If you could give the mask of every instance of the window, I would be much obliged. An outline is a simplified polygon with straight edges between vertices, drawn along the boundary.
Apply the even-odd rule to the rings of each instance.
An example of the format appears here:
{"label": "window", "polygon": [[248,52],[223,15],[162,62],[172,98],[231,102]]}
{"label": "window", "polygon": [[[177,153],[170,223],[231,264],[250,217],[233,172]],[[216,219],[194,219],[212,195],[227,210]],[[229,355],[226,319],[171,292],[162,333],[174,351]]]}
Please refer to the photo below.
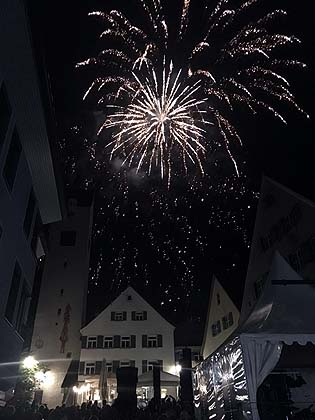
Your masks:
{"label": "window", "polygon": [[113,363],[111,362],[106,362],[106,369],[108,373],[113,372]]}
{"label": "window", "polygon": [[228,317],[229,326],[232,326],[234,322],[233,317],[233,313],[231,312],[229,312]]}
{"label": "window", "polygon": [[104,340],[104,348],[113,348],[113,337],[105,337]]}
{"label": "window", "polygon": [[228,316],[224,316],[222,319],[223,330],[227,329],[229,327],[228,320]]}
{"label": "window", "polygon": [[11,116],[11,108],[6,90],[4,83],[1,85],[0,92],[0,152],[4,142],[7,131]]}
{"label": "window", "polygon": [[135,315],[135,320],[140,321],[144,320],[144,313],[142,312],[136,312]]}
{"label": "window", "polygon": [[60,296],[63,296],[64,290],[65,289],[60,289]]}
{"label": "window", "polygon": [[220,295],[221,294],[217,293],[217,303],[219,306],[221,302]]}
{"label": "window", "polygon": [[122,337],[121,338],[121,348],[130,348],[131,346],[131,337],[129,336],[124,336]]}
{"label": "window", "polygon": [[66,358],[71,358],[72,356],[72,352],[68,352],[67,351]]}
{"label": "window", "polygon": [[212,324],[212,328],[211,326],[212,331],[212,335],[213,337],[221,333],[221,324],[220,320],[218,321],[217,322],[217,323]]}
{"label": "window", "polygon": [[76,241],[76,231],[62,231],[60,235],[60,245],[63,246],[74,246]]}
{"label": "window", "polygon": [[31,243],[31,247],[34,254],[38,259],[40,256],[38,250],[39,236],[42,225],[41,216],[40,218],[40,214],[37,210],[33,232]]}
{"label": "window", "polygon": [[12,191],[14,183],[16,176],[18,165],[22,149],[17,130],[15,129],[13,133],[11,141],[3,171],[3,176],[5,180],[10,191]]}
{"label": "window", "polygon": [[13,319],[16,305],[20,286],[21,276],[21,269],[18,263],[16,263],[15,266],[13,274],[12,279],[11,285],[7,301],[5,316],[9,322],[13,323]]}
{"label": "window", "polygon": [[95,362],[86,362],[85,365],[85,375],[94,375],[95,373]]}
{"label": "window", "polygon": [[23,337],[25,332],[25,328],[27,324],[27,320],[31,296],[26,282],[24,281],[19,302],[18,315],[17,313],[16,329]]}
{"label": "window", "polygon": [[158,343],[157,336],[148,336],[147,347],[152,348],[158,347]]}
{"label": "window", "polygon": [[154,366],[158,366],[163,364],[161,363],[163,362],[155,360],[153,361],[148,361],[147,366],[147,371],[152,371]]}
{"label": "window", "polygon": [[120,366],[121,368],[126,367],[130,367],[130,361],[120,361]]}
{"label": "window", "polygon": [[201,362],[201,355],[197,352],[193,352],[192,355],[192,360],[198,363],[200,360]]}
{"label": "window", "polygon": [[116,321],[121,321],[126,320],[126,312],[120,311],[118,312],[112,312],[111,315],[111,320]]}
{"label": "window", "polygon": [[87,343],[87,348],[97,348],[97,337],[95,336],[90,336],[89,338],[88,336]]}
{"label": "window", "polygon": [[57,316],[60,316],[61,314],[61,308],[59,308],[57,312]]}
{"label": "window", "polygon": [[23,228],[26,236],[28,239],[30,232],[32,223],[35,207],[35,198],[33,190],[31,190],[28,201],[28,203],[24,220]]}
{"label": "window", "polygon": [[130,295],[128,295],[127,298],[128,301],[131,301],[132,300],[132,296]]}

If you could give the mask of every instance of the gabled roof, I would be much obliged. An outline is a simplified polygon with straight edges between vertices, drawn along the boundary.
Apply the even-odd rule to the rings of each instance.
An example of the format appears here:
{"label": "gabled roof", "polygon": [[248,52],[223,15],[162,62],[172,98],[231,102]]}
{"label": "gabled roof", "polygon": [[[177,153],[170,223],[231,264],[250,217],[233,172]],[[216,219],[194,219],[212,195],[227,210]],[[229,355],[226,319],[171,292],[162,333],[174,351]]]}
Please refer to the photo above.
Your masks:
{"label": "gabled roof", "polygon": [[235,311],[239,312],[236,306],[224,288],[215,275],[213,275],[210,289],[208,307],[207,316],[204,331],[201,350],[201,353],[203,353],[205,348],[207,338],[209,331],[212,306],[212,302],[213,302],[215,298],[214,297],[215,291],[219,288],[223,291],[231,307],[231,308],[235,309]]}
{"label": "gabled roof", "polygon": [[315,334],[314,319],[315,289],[315,284],[309,284],[303,280],[301,276],[295,272],[277,250],[274,255],[270,272],[263,293],[254,308],[247,320],[240,329],[241,333],[257,335],[258,334],[290,334],[294,335],[309,334]]}
{"label": "gabled roof", "polygon": [[133,287],[129,286],[123,291],[109,304],[93,319],[81,329],[81,333],[98,319],[102,317],[103,313],[111,306],[115,304],[121,297],[123,295],[133,294],[137,296],[144,305],[145,306],[150,307],[151,311],[156,313],[160,318],[172,328],[175,329],[175,326],[173,325],[168,321],[139,294]]}

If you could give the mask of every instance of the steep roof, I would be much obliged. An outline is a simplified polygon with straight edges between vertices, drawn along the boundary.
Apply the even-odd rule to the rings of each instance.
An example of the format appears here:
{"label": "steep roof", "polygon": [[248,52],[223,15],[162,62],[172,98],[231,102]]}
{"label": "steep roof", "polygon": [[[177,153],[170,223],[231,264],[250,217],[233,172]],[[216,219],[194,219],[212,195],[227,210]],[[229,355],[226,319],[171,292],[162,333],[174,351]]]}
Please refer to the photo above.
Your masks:
{"label": "steep roof", "polygon": [[151,305],[133,288],[133,287],[129,286],[123,291],[113,300],[94,318],[84,326],[81,330],[81,332],[82,332],[97,320],[102,317],[104,312],[111,306],[115,304],[121,297],[123,295],[133,294],[138,297],[140,301],[144,304],[144,306],[150,307],[150,309],[154,312],[171,327],[174,329],[176,327],[173,325],[168,321]]}

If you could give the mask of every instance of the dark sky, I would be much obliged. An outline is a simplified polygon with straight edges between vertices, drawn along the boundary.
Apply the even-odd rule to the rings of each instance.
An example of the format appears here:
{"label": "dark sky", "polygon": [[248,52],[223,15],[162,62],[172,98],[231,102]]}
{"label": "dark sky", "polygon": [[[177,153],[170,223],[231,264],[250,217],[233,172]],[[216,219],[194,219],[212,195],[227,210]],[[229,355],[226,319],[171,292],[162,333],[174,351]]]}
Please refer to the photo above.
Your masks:
{"label": "dark sky", "polygon": [[[74,185],[86,185],[97,189],[88,305],[90,317],[101,310],[110,299],[129,284],[133,285],[163,313],[175,322],[190,317],[204,317],[211,277],[215,273],[228,290],[235,302],[240,305],[247,265],[249,248],[261,176],[264,173],[309,198],[315,199],[314,178],[314,147],[312,122],[295,112],[288,111],[288,126],[284,126],[266,114],[251,120],[239,113],[238,127],[244,142],[244,148],[236,152],[242,175],[238,180],[231,172],[230,163],[222,162],[215,168],[211,167],[205,179],[192,189],[177,181],[167,190],[154,181],[128,179],[126,183],[121,181],[107,160],[96,170],[86,153],[95,134],[95,120],[82,102],[83,93],[88,86],[89,76],[75,69],[75,64],[97,52],[97,37],[103,27],[87,17],[89,11],[123,7],[131,19],[140,19],[130,1],[87,0],[47,1],[29,0],[33,35],[37,47],[45,56],[53,94],[60,143],[67,160],[67,173],[73,172],[71,179]],[[311,115],[314,92],[314,46],[313,13],[310,0],[277,0],[277,7],[288,10],[288,17],[282,28],[302,39],[302,47],[292,49],[294,57],[309,64],[309,69],[294,73],[293,89],[302,107]],[[274,0],[265,0],[262,7],[267,10],[274,6]],[[170,0],[175,10],[178,1]]]}

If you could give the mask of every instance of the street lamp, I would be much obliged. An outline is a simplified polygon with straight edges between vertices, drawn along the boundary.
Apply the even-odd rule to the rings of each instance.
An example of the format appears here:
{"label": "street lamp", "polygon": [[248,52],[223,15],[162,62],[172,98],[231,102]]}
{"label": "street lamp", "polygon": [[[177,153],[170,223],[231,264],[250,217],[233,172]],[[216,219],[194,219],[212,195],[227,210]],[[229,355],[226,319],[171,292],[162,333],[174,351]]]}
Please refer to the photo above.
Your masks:
{"label": "street lamp", "polygon": [[33,369],[38,366],[38,362],[33,356],[29,356],[25,358],[23,362],[23,367],[26,369]]}

